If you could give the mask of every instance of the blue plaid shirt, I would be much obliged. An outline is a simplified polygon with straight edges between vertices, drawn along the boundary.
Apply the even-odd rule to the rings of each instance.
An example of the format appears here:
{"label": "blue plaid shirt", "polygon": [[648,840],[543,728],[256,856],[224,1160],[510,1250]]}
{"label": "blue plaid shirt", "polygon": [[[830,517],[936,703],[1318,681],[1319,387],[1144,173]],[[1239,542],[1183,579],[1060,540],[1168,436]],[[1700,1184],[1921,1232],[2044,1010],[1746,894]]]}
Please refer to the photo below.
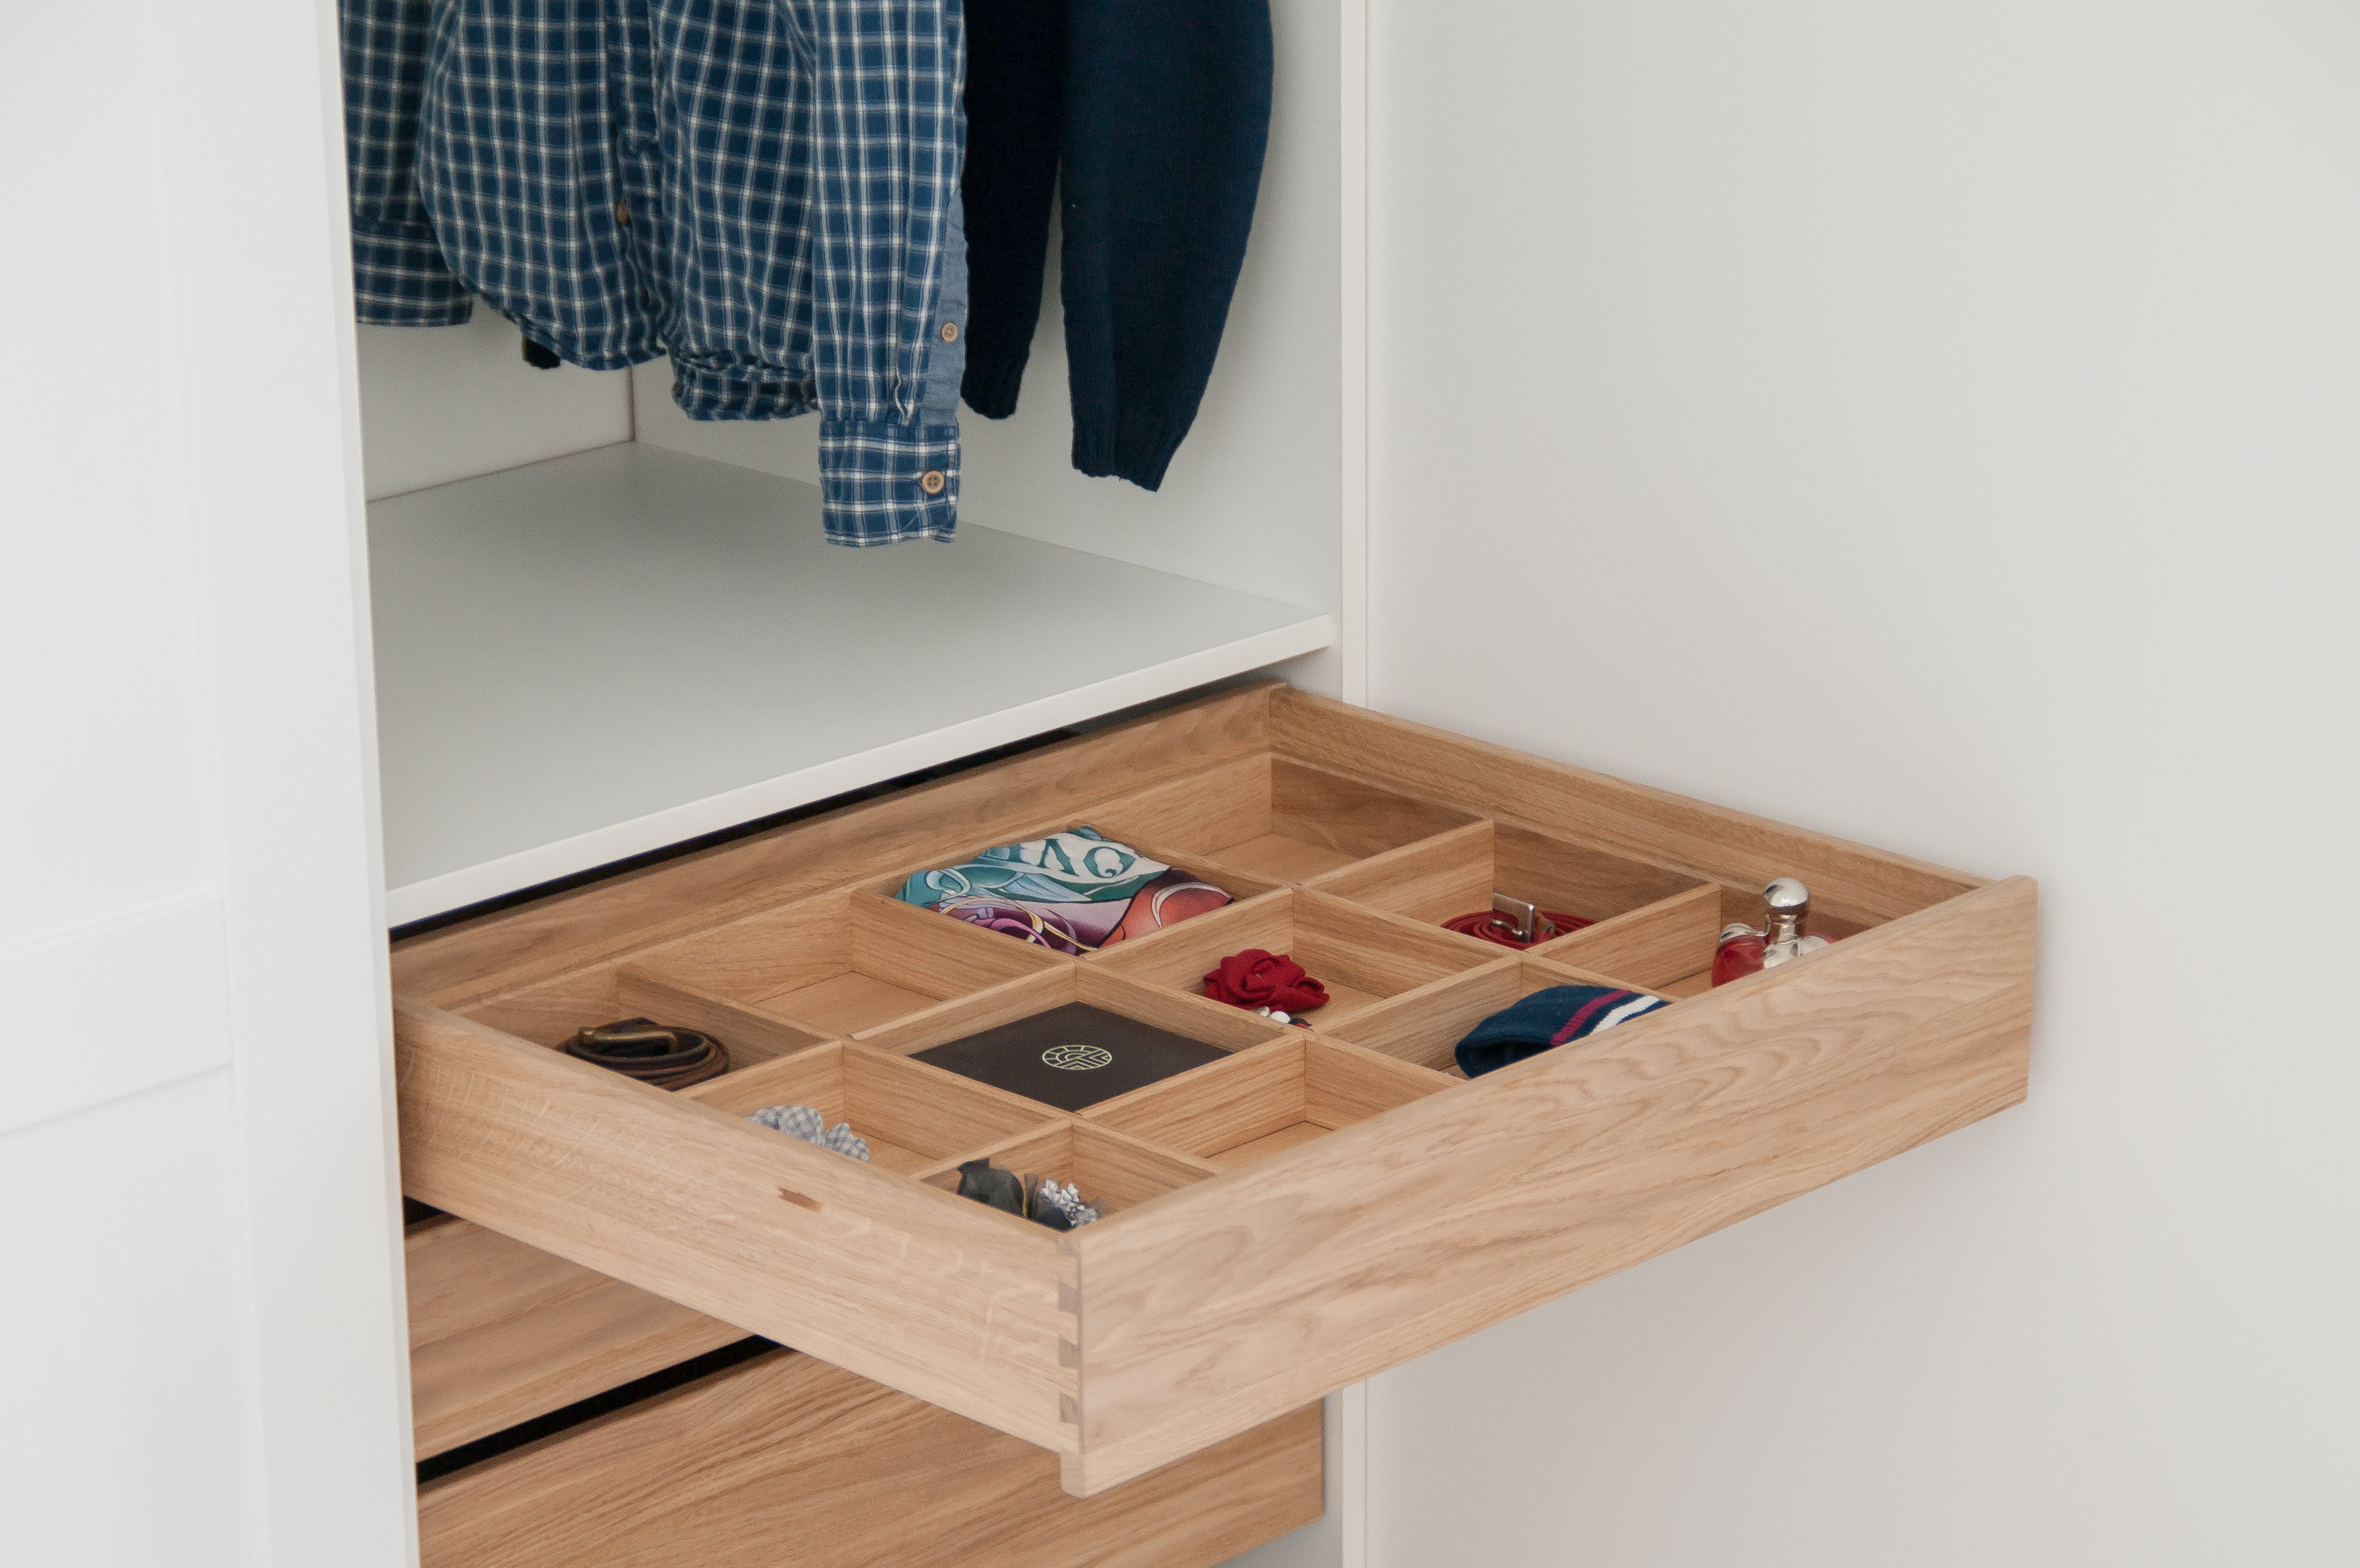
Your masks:
{"label": "blue plaid shirt", "polygon": [[344,0],[343,27],[356,304],[362,322],[424,326],[465,321],[475,295],[572,363],[611,370],[671,354],[678,404],[695,419],[775,419],[818,410],[825,527],[832,541],[864,545],[953,533],[960,458],[956,405],[934,394],[963,358],[964,241],[955,212],[962,154],[963,0]]}

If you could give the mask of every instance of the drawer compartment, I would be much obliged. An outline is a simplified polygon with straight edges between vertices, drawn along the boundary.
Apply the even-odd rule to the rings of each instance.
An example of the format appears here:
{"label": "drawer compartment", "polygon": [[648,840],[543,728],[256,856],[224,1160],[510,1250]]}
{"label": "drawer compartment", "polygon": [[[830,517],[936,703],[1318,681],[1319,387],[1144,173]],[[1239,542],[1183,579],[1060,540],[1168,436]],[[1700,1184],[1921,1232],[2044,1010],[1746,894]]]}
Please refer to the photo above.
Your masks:
{"label": "drawer compartment", "polygon": [[875,1568],[882,1563],[921,1568],[1207,1568],[1318,1517],[1322,1492],[1320,1412],[1311,1406],[1229,1439],[1131,1487],[1087,1502],[1064,1495],[1053,1454],[791,1351],[778,1351],[423,1485],[419,1498],[421,1568]]}
{"label": "drawer compartment", "polygon": [[[926,786],[411,940],[395,953],[405,1192],[484,1227],[1056,1453],[1067,1491],[1087,1497],[1273,1421],[1334,1389],[2016,1103],[2025,1094],[2037,894],[2027,878],[1993,883],[1266,685],[1229,692]],[[1230,907],[1071,958],[884,898],[910,872],[1086,822],[1230,890]],[[1070,1113],[942,1072],[913,1053],[1076,1001],[1181,1034],[1228,1054],[1174,1078]],[[1473,1022],[1545,985],[1608,981],[1679,999],[1617,1029],[1469,1082],[1450,1049]],[[708,1030],[731,1046],[735,1071],[675,1094],[628,1081],[552,1050],[576,1028],[639,1014]],[[1778,875],[1808,881],[1829,949],[1716,990],[1708,985],[1713,935]],[[1201,996],[1203,975],[1232,952],[1286,951],[1330,985],[1331,1002],[1292,1029]],[[988,1156],[1105,1199],[1099,1222],[1061,1234],[953,1195],[958,1163]],[[1498,891],[1590,921],[1523,953],[1444,927]],[[811,1105],[872,1140],[867,1165],[747,1122],[747,1112],[777,1102]]]}

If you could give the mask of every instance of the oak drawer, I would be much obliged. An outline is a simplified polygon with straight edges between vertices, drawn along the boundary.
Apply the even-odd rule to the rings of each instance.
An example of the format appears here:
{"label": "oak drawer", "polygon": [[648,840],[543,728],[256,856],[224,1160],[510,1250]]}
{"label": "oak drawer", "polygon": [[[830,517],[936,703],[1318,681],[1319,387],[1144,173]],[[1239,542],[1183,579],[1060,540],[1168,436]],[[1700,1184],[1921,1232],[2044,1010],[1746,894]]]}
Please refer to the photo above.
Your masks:
{"label": "oak drawer", "polygon": [[[2034,884],[1983,880],[1262,684],[405,942],[395,959],[405,1191],[473,1222],[1057,1453],[1067,1491],[1085,1497],[1218,1443],[1345,1385],[2017,1102],[2025,1093],[2033,973]],[[885,898],[910,870],[1085,822],[1229,888],[1236,904],[1102,953],[1065,959]],[[935,1072],[909,1054],[983,1027],[1080,999],[1192,1035],[1229,1053],[1208,1066],[1071,1116]],[[1477,1018],[1540,985],[1604,978],[1683,999],[1604,1035],[1469,1083],[1449,1070],[1449,1045]],[[626,1082],[550,1050],[579,1025],[640,1011],[719,1033],[744,1066],[676,1095]],[[1717,929],[1778,874],[1808,881],[1831,949],[1716,990],[1704,985]],[[1212,959],[1253,945],[1295,953],[1336,995],[1310,1031],[1279,1027],[1193,994]],[[945,1192],[958,1160],[994,1149],[1107,1199],[1099,1224],[1058,1236]],[[1597,922],[1520,955],[1441,928],[1498,888]],[[747,1124],[745,1112],[780,1100],[814,1105],[869,1137],[877,1162],[861,1165]]]}
{"label": "oak drawer", "polygon": [[413,1447],[420,1461],[432,1457],[746,1339],[744,1330],[447,1214],[409,1226],[405,1240]]}
{"label": "oak drawer", "polygon": [[1054,1455],[792,1351],[778,1351],[421,1486],[419,1502],[421,1568],[874,1568],[880,1564],[973,1568],[1207,1568],[1319,1517],[1322,1487],[1320,1412],[1315,1405],[1240,1434],[1109,1497],[1081,1501],[1062,1493]]}

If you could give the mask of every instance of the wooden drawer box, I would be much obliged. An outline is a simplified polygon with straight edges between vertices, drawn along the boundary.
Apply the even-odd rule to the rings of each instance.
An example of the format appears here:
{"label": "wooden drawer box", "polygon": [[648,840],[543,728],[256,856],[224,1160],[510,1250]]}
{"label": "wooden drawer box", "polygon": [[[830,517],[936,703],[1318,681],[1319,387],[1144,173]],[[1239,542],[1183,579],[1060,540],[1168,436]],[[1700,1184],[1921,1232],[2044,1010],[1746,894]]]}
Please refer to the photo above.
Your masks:
{"label": "wooden drawer box", "polygon": [[[865,1568],[882,1563],[997,1568],[1207,1568],[1317,1519],[1323,1505],[1322,1425],[1316,1405],[1289,1413],[1094,1500],[1064,1495],[1057,1455],[803,1356],[771,1350],[746,1363],[743,1331],[457,1218],[442,1214],[409,1225],[406,1247],[414,1426],[419,1458],[444,1457],[420,1490],[421,1568]],[[595,1396],[617,1408],[587,1421],[562,1411],[563,1430],[518,1446],[534,1429],[507,1430]],[[735,1364],[650,1397],[639,1377],[670,1383],[696,1368],[675,1365],[710,1351]],[[462,1446],[495,1434],[490,1458]]]}
{"label": "wooden drawer box", "polygon": [[[2024,877],[1992,883],[1267,685],[1237,690],[956,777],[411,940],[394,956],[405,1191],[482,1225],[1057,1453],[1066,1490],[1086,1497],[1280,1416],[1328,1392],[2017,1102],[2026,1091],[2036,890]],[[1229,888],[1238,903],[1104,953],[1069,960],[886,898],[911,870],[1086,822]],[[1193,1073],[1071,1116],[934,1072],[908,1053],[1074,999],[1164,1025],[1233,1053]],[[1592,1040],[1468,1082],[1449,1069],[1451,1042],[1479,1017],[1542,985],[1606,978],[1683,999]],[[739,1070],[675,1095],[627,1082],[550,1050],[576,1026],[641,1010],[745,1043]],[[1716,990],[1705,985],[1715,931],[1779,874],[1806,879],[1832,948]],[[1284,943],[1337,987],[1312,1031],[1290,1030],[1192,994],[1210,958]],[[1000,1149],[1109,1198],[1101,1223],[1060,1236],[945,1192],[959,1160]],[[1501,888],[1598,922],[1522,955],[1441,928]],[[869,1136],[879,1160],[864,1166],[745,1122],[745,1110],[797,1094]]]}
{"label": "wooden drawer box", "polygon": [[1313,1405],[1228,1440],[1110,1496],[1083,1501],[1063,1494],[1054,1455],[814,1359],[782,1349],[421,1486],[420,1568],[1207,1568],[1319,1517],[1322,1498],[1320,1410]]}

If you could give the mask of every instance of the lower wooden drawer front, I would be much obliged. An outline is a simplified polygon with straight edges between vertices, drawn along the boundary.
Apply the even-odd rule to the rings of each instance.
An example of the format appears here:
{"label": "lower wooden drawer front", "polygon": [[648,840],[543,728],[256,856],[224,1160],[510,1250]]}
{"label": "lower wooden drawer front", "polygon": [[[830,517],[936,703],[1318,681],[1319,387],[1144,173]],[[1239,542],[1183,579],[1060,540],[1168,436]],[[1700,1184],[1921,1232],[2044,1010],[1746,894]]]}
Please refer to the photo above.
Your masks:
{"label": "lower wooden drawer front", "polygon": [[409,1227],[405,1248],[414,1451],[421,1461],[746,1338],[745,1331],[455,1217],[442,1216]]}
{"label": "lower wooden drawer front", "polygon": [[1317,1518],[1322,1494],[1320,1410],[1315,1405],[1237,1436],[1104,1497],[1080,1501],[1062,1491],[1055,1455],[793,1352],[781,1351],[421,1486],[420,1494],[421,1568],[1207,1568]]}
{"label": "lower wooden drawer front", "polygon": [[[1980,879],[1266,686],[1230,692],[928,786],[418,939],[394,953],[405,1192],[502,1235],[1055,1452],[1068,1492],[1089,1497],[1542,1301],[2015,1104],[2026,1094],[2037,898],[2029,879]],[[1085,822],[1224,888],[1234,903],[1102,951],[1065,957],[886,897],[912,870]],[[911,1060],[934,1044],[1077,1001],[1188,1035],[1228,1054],[1189,1073],[1068,1115]],[[1450,1045],[1477,1020],[1539,987],[1586,980],[1655,991],[1676,1005],[1471,1082],[1454,1074]],[[738,1069],[672,1095],[550,1050],[578,1027],[641,1013],[724,1037]],[[1776,875],[1803,877],[1832,947],[1717,989],[1707,985],[1716,931]],[[1062,1236],[950,1195],[957,1162],[980,1155],[1082,1185],[1107,1217]],[[1291,950],[1331,991],[1306,1031],[1206,999],[1201,977],[1227,953]],[[1520,954],[1445,928],[1498,891],[1592,922]],[[850,1121],[875,1155],[864,1165],[749,1124],[749,1111],[783,1102]],[[631,1320],[616,1333],[712,1333],[618,1296],[574,1309]]]}

